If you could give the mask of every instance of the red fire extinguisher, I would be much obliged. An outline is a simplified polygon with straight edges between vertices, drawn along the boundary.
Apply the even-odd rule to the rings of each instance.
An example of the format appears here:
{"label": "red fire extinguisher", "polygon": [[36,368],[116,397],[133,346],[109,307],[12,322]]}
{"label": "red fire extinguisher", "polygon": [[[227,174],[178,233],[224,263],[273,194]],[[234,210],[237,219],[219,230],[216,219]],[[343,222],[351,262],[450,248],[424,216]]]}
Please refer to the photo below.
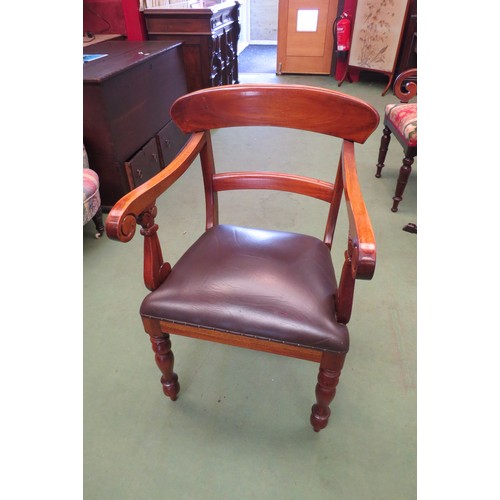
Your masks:
{"label": "red fire extinguisher", "polygon": [[350,47],[351,29],[351,21],[346,13],[344,12],[335,20],[336,46],[336,51],[341,52],[345,52],[349,51]]}

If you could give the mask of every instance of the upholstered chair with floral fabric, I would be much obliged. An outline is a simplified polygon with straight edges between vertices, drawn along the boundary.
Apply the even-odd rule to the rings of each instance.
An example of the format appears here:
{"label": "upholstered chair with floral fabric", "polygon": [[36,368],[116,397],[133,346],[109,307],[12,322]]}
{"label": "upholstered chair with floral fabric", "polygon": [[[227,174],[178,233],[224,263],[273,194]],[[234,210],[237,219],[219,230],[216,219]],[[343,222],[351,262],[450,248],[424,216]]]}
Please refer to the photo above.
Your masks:
{"label": "upholstered chair with floral fabric", "polygon": [[87,224],[90,220],[93,220],[97,231],[95,235],[96,238],[100,238],[104,232],[104,227],[102,213],[101,202],[99,190],[99,178],[96,172],[89,168],[88,156],[86,152],[85,146],[83,146],[83,225]]}
{"label": "upholstered chair with floral fabric", "polygon": [[417,154],[417,102],[408,102],[415,97],[417,93],[417,85],[416,81],[417,73],[417,69],[410,69],[401,73],[396,79],[394,85],[394,93],[400,100],[399,104],[388,104],[385,109],[384,128],[379,151],[378,162],[376,166],[377,170],[375,176],[380,179],[391,136],[391,132],[403,147],[404,153],[403,163],[401,167],[391,210],[394,212],[398,212],[398,206],[403,197],[404,190],[411,172],[411,167]]}

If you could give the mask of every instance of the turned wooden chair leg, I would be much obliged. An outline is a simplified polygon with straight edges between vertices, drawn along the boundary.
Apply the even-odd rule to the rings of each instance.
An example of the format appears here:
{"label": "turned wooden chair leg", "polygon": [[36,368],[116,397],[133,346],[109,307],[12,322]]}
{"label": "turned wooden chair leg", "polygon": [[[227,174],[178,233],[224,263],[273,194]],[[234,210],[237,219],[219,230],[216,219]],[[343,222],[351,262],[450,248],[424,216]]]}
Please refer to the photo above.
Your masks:
{"label": "turned wooden chair leg", "polygon": [[402,196],[412,169],[411,167],[414,161],[414,157],[405,157],[403,160],[403,164],[400,170],[396,188],[395,195],[393,198],[393,205],[391,209],[392,212],[397,212],[399,203],[403,198]]}
{"label": "turned wooden chair leg", "polygon": [[100,207],[92,219],[95,225],[97,232],[95,236],[96,238],[100,238],[104,232],[103,215],[102,208]]}
{"label": "turned wooden chair leg", "polygon": [[384,167],[384,163],[388,149],[391,137],[391,132],[389,128],[385,127],[383,131],[383,135],[381,139],[381,142],[379,150],[378,162],[376,166],[377,170],[375,176],[375,177],[380,178],[382,169]]}
{"label": "turned wooden chair leg", "polygon": [[150,333],[150,338],[153,350],[155,353],[155,361],[162,374],[161,381],[163,388],[163,393],[173,401],[177,399],[180,388],[177,374],[173,371],[174,363],[174,356],[171,349],[171,342],[168,334],[154,335]]}
{"label": "turned wooden chair leg", "polygon": [[315,389],[317,403],[313,405],[311,411],[310,422],[315,432],[318,432],[326,427],[331,413],[329,406],[335,395],[336,389],[344,362],[346,353],[324,353],[321,360],[318,378],[318,382]]}

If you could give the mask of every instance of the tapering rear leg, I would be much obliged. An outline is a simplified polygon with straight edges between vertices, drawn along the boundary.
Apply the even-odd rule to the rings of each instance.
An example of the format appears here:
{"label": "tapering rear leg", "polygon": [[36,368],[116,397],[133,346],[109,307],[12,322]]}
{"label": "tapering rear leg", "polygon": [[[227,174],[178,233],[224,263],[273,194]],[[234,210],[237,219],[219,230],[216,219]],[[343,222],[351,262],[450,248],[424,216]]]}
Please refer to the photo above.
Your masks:
{"label": "tapering rear leg", "polygon": [[377,170],[375,176],[375,177],[380,178],[382,169],[383,168],[391,137],[391,132],[388,127],[384,127],[379,150],[378,162],[376,166]]}
{"label": "tapering rear leg", "polygon": [[168,334],[162,334],[158,336],[150,334],[150,338],[153,350],[155,353],[155,361],[162,374],[161,381],[164,394],[169,397],[173,402],[177,399],[180,388],[177,374],[173,371],[174,363],[174,356],[171,350],[171,342]]}
{"label": "tapering rear leg", "polygon": [[346,353],[324,353],[321,360],[318,378],[318,382],[315,389],[317,403],[313,405],[310,418],[310,422],[315,432],[318,432],[326,427],[331,413],[329,406],[335,395],[336,389],[344,362]]}
{"label": "tapering rear leg", "polygon": [[402,196],[412,169],[411,167],[414,161],[414,157],[405,157],[398,177],[395,195],[393,198],[393,205],[391,209],[392,212],[397,212],[399,203],[403,200],[403,196]]}

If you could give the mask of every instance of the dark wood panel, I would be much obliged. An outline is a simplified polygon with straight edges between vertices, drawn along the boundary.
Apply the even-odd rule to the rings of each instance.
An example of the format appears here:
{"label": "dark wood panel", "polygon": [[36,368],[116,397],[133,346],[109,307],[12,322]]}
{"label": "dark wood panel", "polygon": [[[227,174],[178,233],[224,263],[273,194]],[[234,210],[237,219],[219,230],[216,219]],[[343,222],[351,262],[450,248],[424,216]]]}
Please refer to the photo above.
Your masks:
{"label": "dark wood panel", "polygon": [[240,31],[239,18],[239,3],[213,11],[206,9],[146,9],[144,13],[147,33],[150,40],[181,40],[183,44],[183,53],[188,91],[190,92],[204,88],[221,85],[238,83],[237,43]]}
{"label": "dark wood panel", "polygon": [[158,150],[156,137],[153,137],[140,151],[136,153],[130,161],[125,163],[126,168],[130,185],[130,190],[142,184],[161,171],[161,161]]}
{"label": "dark wood panel", "polygon": [[162,167],[164,167],[174,159],[178,152],[186,142],[190,134],[184,134],[173,121],[170,121],[157,135],[158,148],[161,154],[160,159],[162,163]]}
{"label": "dark wood panel", "polygon": [[408,69],[417,68],[417,0],[410,0],[409,10],[406,22],[395,74],[397,75]]}
{"label": "dark wood panel", "polygon": [[[152,168],[142,168],[143,176],[131,176],[125,165],[170,121],[170,108],[175,99],[187,92],[181,42],[155,41],[108,41],[84,48],[84,54],[107,54],[106,57],[84,64],[83,73],[83,139],[88,153],[90,166],[99,174],[102,204],[107,210],[132,188],[130,181],[143,182],[156,173]],[[157,157],[161,159],[161,150],[156,150]],[[156,138],[152,144],[157,144]]]}

